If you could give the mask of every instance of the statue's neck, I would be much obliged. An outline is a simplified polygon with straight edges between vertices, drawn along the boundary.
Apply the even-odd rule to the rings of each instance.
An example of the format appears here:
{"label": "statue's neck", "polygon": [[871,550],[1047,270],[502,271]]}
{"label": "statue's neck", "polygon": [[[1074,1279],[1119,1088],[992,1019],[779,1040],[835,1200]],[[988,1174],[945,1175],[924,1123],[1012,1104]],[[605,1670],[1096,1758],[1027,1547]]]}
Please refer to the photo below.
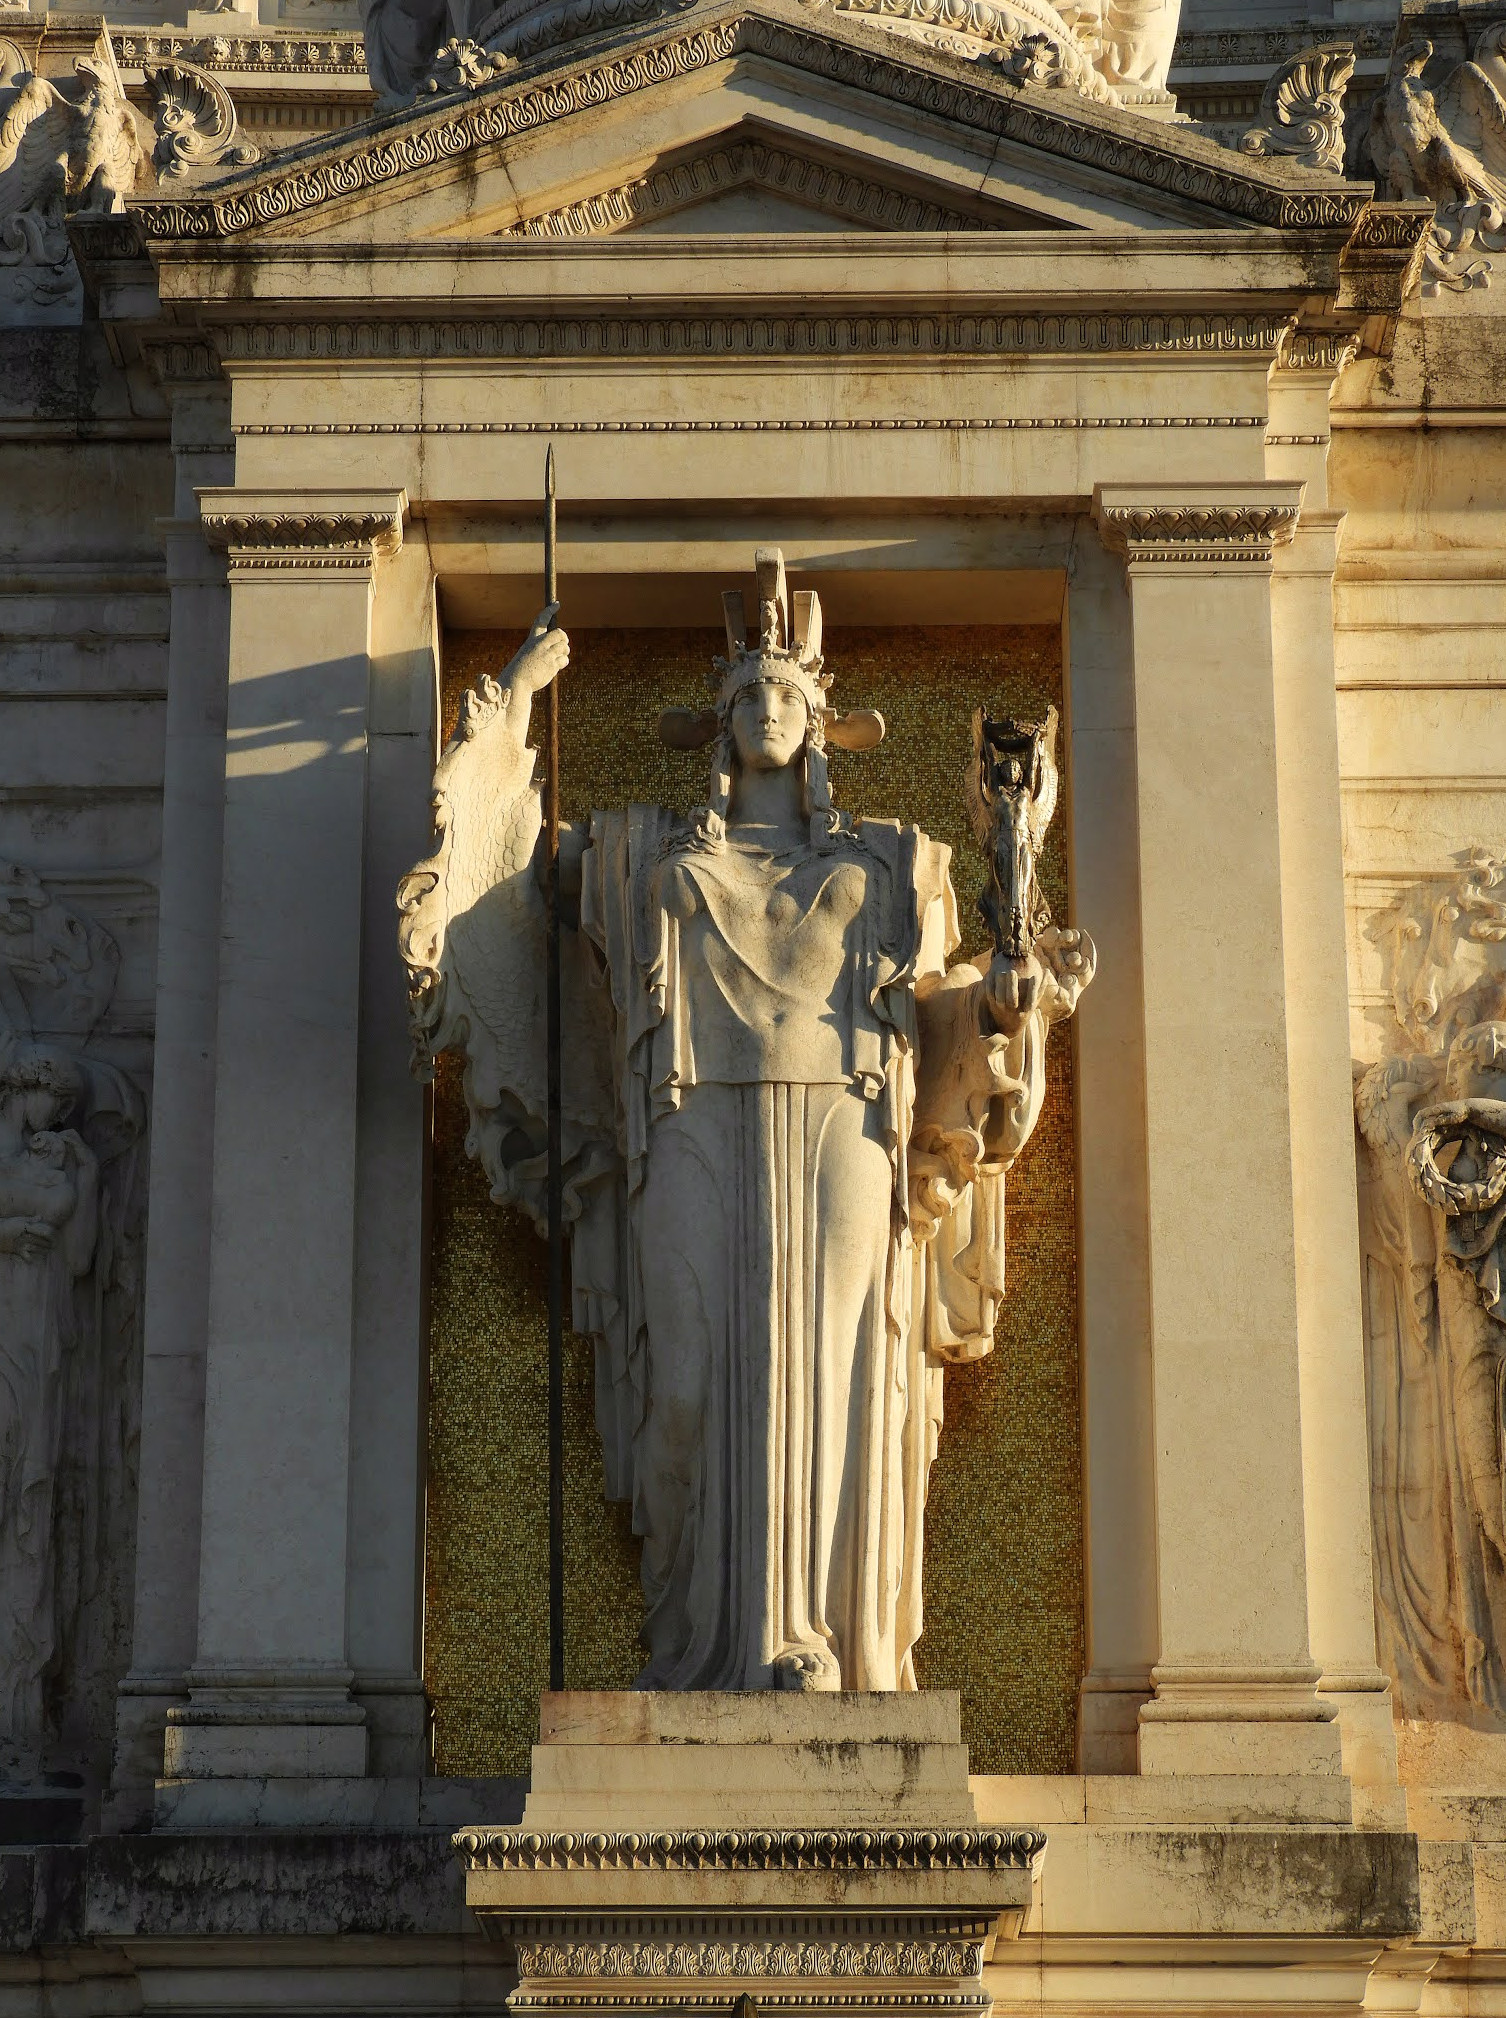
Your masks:
{"label": "statue's neck", "polygon": [[801,839],[808,830],[803,797],[802,766],[797,762],[775,770],[751,770],[740,765],[735,769],[728,818],[728,830],[768,844]]}

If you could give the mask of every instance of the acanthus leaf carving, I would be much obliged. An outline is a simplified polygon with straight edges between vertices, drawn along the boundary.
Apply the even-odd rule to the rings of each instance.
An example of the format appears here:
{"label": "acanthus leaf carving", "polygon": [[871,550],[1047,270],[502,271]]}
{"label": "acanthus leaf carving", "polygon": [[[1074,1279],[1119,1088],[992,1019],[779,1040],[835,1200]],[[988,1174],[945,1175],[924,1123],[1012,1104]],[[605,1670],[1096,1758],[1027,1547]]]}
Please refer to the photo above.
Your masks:
{"label": "acanthus leaf carving", "polygon": [[1355,69],[1355,53],[1351,43],[1331,43],[1304,49],[1281,66],[1264,88],[1259,122],[1243,135],[1242,151],[1260,157],[1287,156],[1308,168],[1343,174],[1345,152],[1343,107],[1346,89]]}
{"label": "acanthus leaf carving", "polygon": [[1145,563],[1192,563],[1219,560],[1269,562],[1276,546],[1290,543],[1301,515],[1299,505],[1276,503],[1241,505],[1102,506],[1097,514],[1106,542],[1124,552],[1130,561]]}
{"label": "acanthus leaf carving", "polygon": [[444,43],[435,53],[432,67],[418,88],[419,94],[426,96],[475,90],[516,66],[516,59],[501,50],[488,51],[472,39],[455,37]]}

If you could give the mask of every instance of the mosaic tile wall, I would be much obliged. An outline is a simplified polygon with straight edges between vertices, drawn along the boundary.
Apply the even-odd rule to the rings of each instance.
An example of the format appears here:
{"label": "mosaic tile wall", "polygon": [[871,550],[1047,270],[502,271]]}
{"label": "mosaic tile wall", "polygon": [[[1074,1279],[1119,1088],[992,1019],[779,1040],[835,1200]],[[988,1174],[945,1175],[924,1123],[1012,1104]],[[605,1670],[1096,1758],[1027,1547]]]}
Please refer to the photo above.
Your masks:
{"label": "mosaic tile wall", "polygon": [[[946,1374],[946,1422],[931,1485],[926,1542],[927,1629],[916,1655],[922,1685],[959,1688],[974,1772],[1049,1773],[1073,1770],[1076,1692],[1083,1665],[1083,1593],[1070,1037],[1060,1027],[1049,1044],[1049,1094],[1037,1132],[1009,1182],[1010,1290],[992,1356]],[[436,1088],[425,1654],[437,1771],[448,1774],[525,1773],[547,1667],[544,1248],[525,1222],[494,1207],[464,1149],[465,1117],[457,1070],[445,1069]],[[854,811],[912,820],[951,845],[967,951],[985,943],[975,906],[983,875],[962,806],[973,707],[1038,716],[1061,695],[1060,638],[1053,630],[943,627],[929,630],[831,630],[826,649],[840,702],[878,706],[890,726],[886,743],[870,756],[831,754],[836,799]],[[686,809],[704,796],[706,756],[665,753],[652,729],[660,707],[704,699],[704,671],[723,641],[715,630],[576,632],[562,710],[561,777],[566,815],[640,799]],[[636,1552],[625,1508],[605,1502],[592,1416],[590,1345],[566,1339],[567,1687],[624,1688],[639,1668]],[[446,733],[466,684],[510,655],[516,635],[451,633],[445,645]],[[1065,817],[1059,812],[1041,876],[1056,917],[1066,918]]]}

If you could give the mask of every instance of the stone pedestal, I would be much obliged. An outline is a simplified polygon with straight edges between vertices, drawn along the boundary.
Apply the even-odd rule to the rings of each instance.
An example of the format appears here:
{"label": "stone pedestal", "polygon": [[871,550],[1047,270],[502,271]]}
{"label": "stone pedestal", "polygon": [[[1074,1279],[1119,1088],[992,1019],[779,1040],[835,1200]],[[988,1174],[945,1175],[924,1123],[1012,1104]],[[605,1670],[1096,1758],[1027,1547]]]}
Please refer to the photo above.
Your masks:
{"label": "stone pedestal", "polygon": [[512,2010],[626,2014],[726,2010],[743,1994],[780,2013],[988,2012],[981,1974],[997,1940],[1019,1934],[1046,1839],[1040,1831],[976,1827],[956,1695],[587,1695],[545,1696],[531,1792],[521,1828],[464,1830],[455,1840],[466,1871],[466,1902],[487,1933],[514,1951],[520,1978]]}

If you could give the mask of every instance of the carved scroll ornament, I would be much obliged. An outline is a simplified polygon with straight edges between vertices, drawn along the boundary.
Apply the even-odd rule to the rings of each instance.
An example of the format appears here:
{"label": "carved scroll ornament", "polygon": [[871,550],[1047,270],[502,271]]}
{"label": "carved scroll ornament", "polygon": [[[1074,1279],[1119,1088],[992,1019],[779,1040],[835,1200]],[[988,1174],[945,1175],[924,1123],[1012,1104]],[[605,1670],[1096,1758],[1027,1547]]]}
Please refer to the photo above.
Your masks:
{"label": "carved scroll ornament", "polygon": [[1286,156],[1309,168],[1343,174],[1345,153],[1343,104],[1345,92],[1356,66],[1353,46],[1336,43],[1305,49],[1281,66],[1268,83],[1263,94],[1259,122],[1244,134],[1241,145],[1244,152],[1261,157]]}
{"label": "carved scroll ornament", "polygon": [[181,59],[144,64],[144,75],[153,100],[156,141],[153,158],[163,180],[177,180],[220,167],[245,166],[260,160],[263,151],[242,134],[234,105],[226,88],[203,70]]}
{"label": "carved scroll ornament", "polygon": [[1405,1715],[1440,1717],[1506,1730],[1506,1430],[1502,1375],[1506,1361],[1506,865],[1479,850],[1441,889],[1422,885],[1403,893],[1371,928],[1386,960],[1394,1020],[1390,1051],[1361,1077],[1355,1097],[1362,1141],[1362,1200],[1379,1643]]}

